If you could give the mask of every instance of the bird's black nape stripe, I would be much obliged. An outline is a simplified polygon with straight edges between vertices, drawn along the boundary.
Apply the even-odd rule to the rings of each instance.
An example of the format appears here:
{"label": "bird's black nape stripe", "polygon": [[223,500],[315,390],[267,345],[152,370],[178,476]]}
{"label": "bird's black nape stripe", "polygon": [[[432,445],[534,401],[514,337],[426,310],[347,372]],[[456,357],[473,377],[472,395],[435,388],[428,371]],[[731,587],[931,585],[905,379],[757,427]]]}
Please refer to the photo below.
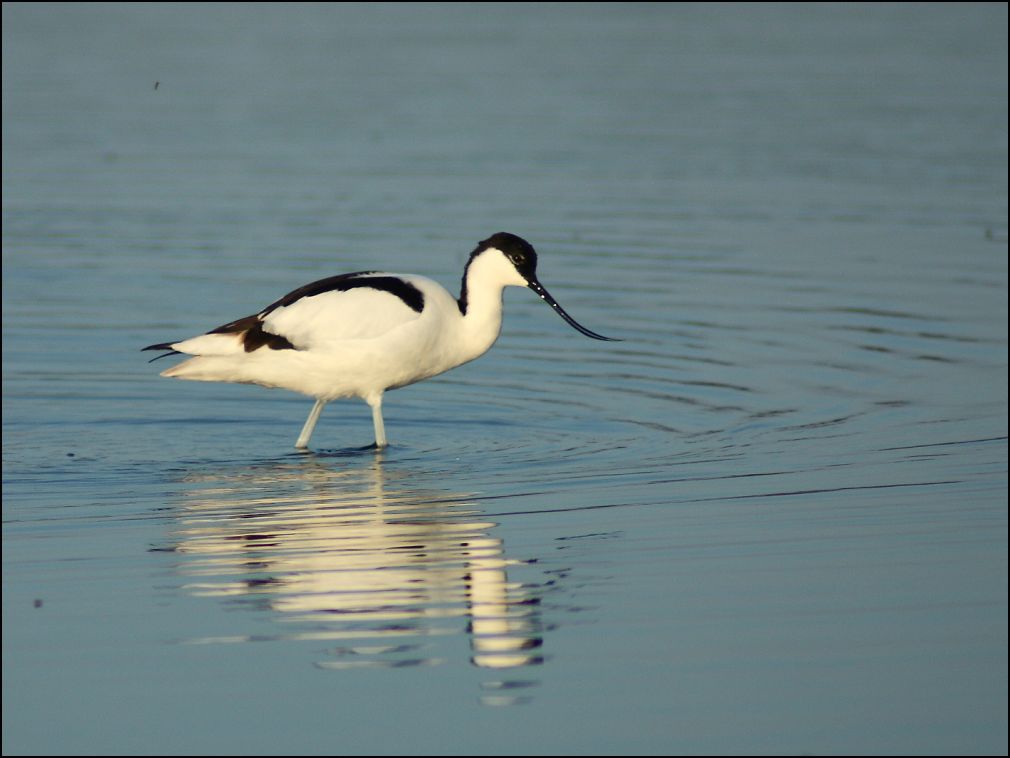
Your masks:
{"label": "bird's black nape stripe", "polygon": [[486,239],[481,241],[471,253],[464,268],[460,293],[457,303],[462,315],[466,315],[468,304],[468,289],[467,284],[468,270],[474,258],[489,248],[499,249],[512,263],[520,274],[528,279],[536,274],[537,255],[532,245],[519,236],[506,232],[499,232]]}
{"label": "bird's black nape stripe", "polygon": [[397,297],[413,310],[419,313],[424,309],[424,295],[417,287],[403,279],[393,276],[373,276],[371,272],[358,272],[356,273],[340,275],[313,282],[291,292],[262,311],[258,316],[263,317],[278,308],[289,306],[301,299],[318,295],[333,291],[346,291],[358,288],[369,288],[387,292]]}

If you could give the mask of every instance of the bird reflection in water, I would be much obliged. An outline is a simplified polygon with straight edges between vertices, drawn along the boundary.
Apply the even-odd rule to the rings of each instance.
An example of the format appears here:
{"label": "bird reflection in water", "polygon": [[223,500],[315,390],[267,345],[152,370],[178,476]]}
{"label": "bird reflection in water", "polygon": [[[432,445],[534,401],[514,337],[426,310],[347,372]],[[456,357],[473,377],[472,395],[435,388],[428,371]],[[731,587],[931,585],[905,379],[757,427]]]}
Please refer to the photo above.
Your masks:
{"label": "bird reflection in water", "polygon": [[[448,661],[432,653],[434,636],[468,634],[473,665],[503,671],[542,664],[539,586],[508,581],[508,568],[521,564],[506,557],[502,540],[489,534],[496,524],[482,519],[478,506],[468,496],[412,489],[407,476],[384,469],[381,451],[373,451],[367,460],[304,455],[239,471],[186,476],[189,489],[169,548],[183,558],[177,569],[188,578],[187,591],[275,612],[279,623],[290,629],[276,634],[199,638],[194,643],[246,642],[273,639],[321,640],[335,644],[316,665],[324,669],[437,665]],[[529,699],[516,694],[536,682],[506,679],[482,683],[481,701],[489,705],[515,704]]]}

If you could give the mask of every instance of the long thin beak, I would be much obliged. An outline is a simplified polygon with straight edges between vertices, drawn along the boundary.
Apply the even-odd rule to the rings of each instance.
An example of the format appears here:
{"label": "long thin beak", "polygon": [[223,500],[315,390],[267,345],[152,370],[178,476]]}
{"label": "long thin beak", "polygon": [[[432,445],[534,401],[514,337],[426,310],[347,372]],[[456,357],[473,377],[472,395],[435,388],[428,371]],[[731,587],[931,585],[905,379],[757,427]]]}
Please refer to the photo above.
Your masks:
{"label": "long thin beak", "polygon": [[587,336],[594,339],[606,341],[621,341],[621,340],[604,336],[596,333],[586,328],[580,324],[571,317],[539,282],[535,277],[531,277],[528,281],[528,287],[536,293],[543,300],[548,304],[571,326],[578,331]]}

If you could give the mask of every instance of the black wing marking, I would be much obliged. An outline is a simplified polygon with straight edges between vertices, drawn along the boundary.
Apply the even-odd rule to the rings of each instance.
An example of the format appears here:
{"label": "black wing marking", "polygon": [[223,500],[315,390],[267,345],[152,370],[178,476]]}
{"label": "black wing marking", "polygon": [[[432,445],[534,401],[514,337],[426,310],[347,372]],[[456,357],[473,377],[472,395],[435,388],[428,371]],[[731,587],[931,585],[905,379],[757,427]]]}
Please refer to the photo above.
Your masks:
{"label": "black wing marking", "polygon": [[424,307],[424,295],[418,288],[405,280],[395,276],[373,276],[373,271],[363,271],[330,277],[307,284],[289,293],[263,310],[257,315],[264,317],[278,308],[290,306],[299,300],[332,291],[346,291],[357,288],[369,288],[387,292],[399,298],[409,307],[416,312],[421,313]]}
{"label": "black wing marking", "polygon": [[[285,337],[266,331],[263,327],[264,318],[278,308],[289,306],[302,299],[334,291],[346,291],[357,288],[370,288],[390,293],[399,298],[414,311],[420,313],[424,307],[424,295],[416,286],[396,276],[370,276],[375,272],[363,271],[326,278],[305,285],[291,292],[268,306],[257,314],[241,318],[210,330],[207,334],[235,334],[240,336],[245,352],[251,352],[265,346],[270,349],[299,349]],[[143,348],[143,350],[165,350],[170,351],[152,360],[179,353],[171,348],[171,343],[161,343]]]}
{"label": "black wing marking", "polygon": [[245,317],[213,329],[207,334],[240,334],[245,352],[251,352],[264,346],[272,349],[296,349],[294,345],[285,337],[268,332],[263,329],[263,318],[261,314]]}
{"label": "black wing marking", "polygon": [[160,359],[174,355],[179,355],[180,353],[172,348],[170,343],[159,343],[142,348],[142,351],[159,350],[168,351],[155,357],[148,361],[150,363]]}

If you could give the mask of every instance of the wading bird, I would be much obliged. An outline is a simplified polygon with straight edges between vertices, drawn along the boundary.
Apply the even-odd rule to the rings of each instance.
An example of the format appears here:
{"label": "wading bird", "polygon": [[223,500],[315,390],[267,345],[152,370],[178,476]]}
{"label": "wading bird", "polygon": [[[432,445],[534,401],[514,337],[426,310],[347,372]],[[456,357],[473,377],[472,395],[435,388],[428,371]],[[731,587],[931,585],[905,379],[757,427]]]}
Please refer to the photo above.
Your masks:
{"label": "wading bird", "polygon": [[316,399],[294,447],[305,449],[323,409],[330,400],[358,396],[371,406],[377,448],[387,446],[381,407],[384,392],[433,377],[484,355],[500,334],[505,286],[524,286],[533,290],[576,330],[596,340],[612,340],[585,328],[568,315],[536,278],[537,254],[528,241],[503,231],[481,242],[470,255],[463,272],[461,294],[457,299],[439,284],[422,276],[367,271],[340,275],[316,281],[296,289],[254,315],[241,318],[190,339],[150,345],[143,350],[164,350],[166,355],[184,354],[194,356],[162,372],[161,376],[200,381],[247,383],[293,390]]}

